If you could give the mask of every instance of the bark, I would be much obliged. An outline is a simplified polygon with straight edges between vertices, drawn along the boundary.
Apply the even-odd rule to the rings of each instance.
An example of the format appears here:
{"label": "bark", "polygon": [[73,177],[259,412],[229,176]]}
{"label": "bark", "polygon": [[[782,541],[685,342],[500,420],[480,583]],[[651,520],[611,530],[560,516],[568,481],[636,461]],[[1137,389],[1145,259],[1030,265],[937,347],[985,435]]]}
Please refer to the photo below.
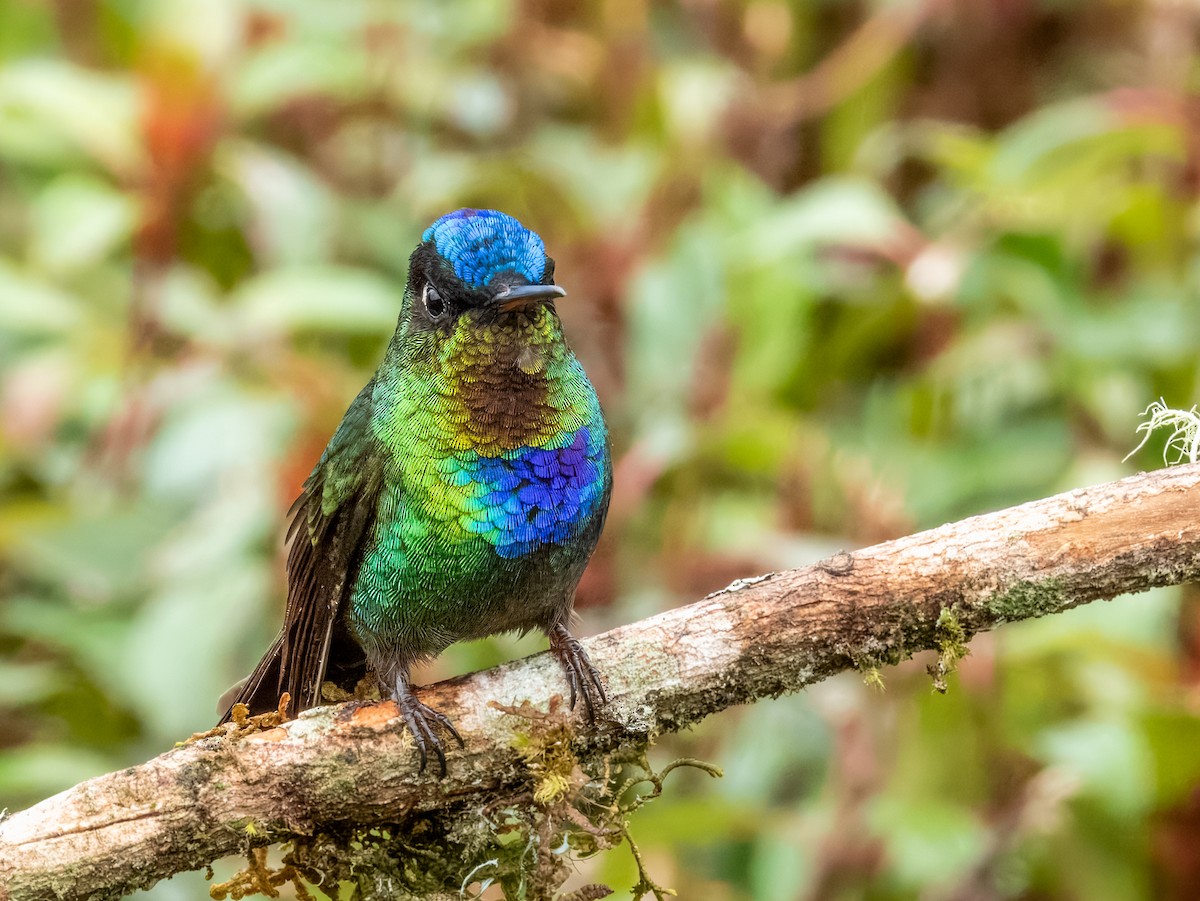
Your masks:
{"label": "bark", "polygon": [[[949,671],[971,635],[1004,623],[1054,613],[1080,604],[1200,578],[1200,465],[1188,465],[1137,476],[972,518],[786,572],[740,581],[703,600],[600,635],[584,643],[605,678],[611,702],[595,729],[576,723],[570,733],[581,760],[678,729],[729,706],[800,689],[840,671],[895,663],[925,649],[941,650],[936,666]],[[141,765],[92,779],[0,822],[0,900],[112,898],[254,845],[355,825],[394,823],[415,812],[512,797],[531,777],[514,744],[531,722],[488,703],[546,705],[564,690],[561,672],[548,654],[540,655],[424,689],[421,699],[450,715],[466,739],[466,750],[450,753],[446,779],[418,773],[411,738],[395,726],[391,702],[325,707],[255,735],[213,737],[172,750]]]}

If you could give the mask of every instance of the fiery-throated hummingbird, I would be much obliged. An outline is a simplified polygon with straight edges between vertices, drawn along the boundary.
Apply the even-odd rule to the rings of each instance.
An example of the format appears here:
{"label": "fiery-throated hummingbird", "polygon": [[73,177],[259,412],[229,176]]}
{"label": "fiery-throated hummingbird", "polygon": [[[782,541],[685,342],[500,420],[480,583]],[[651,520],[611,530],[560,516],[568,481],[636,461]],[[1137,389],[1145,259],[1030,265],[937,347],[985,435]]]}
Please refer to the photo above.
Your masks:
{"label": "fiery-throated hummingbird", "polygon": [[410,666],[455,642],[513,630],[542,629],[566,673],[572,707],[581,697],[590,718],[606,698],[599,676],[568,628],[577,584],[603,528],[611,491],[612,470],[606,425],[593,387],[566,342],[555,304],[566,292],[554,283],[554,266],[539,235],[498,210],[460,209],[433,222],[412,255],[398,326],[376,373],[351,404],[293,507],[287,563],[287,602],[283,630],[249,678],[228,697],[225,720],[239,701],[255,713],[275,708],[283,691],[291,693],[290,714],[319,704],[326,679],[348,690],[370,669],[394,700],[419,749],[423,769],[430,751],[446,769],[439,728],[462,740],[446,716],[416,700],[410,685]]}

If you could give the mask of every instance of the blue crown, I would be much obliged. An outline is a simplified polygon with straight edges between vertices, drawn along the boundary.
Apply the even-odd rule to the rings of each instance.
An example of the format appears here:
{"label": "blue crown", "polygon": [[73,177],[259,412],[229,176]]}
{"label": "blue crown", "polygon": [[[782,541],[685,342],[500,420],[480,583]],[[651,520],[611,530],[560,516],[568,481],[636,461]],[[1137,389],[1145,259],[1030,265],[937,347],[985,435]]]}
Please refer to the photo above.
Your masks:
{"label": "blue crown", "polygon": [[433,241],[438,253],[452,264],[456,275],[466,284],[474,288],[484,288],[499,272],[514,271],[532,284],[540,283],[545,271],[546,261],[544,243],[538,234],[526,228],[516,219],[500,211],[468,209],[454,211],[438,219],[423,234],[422,241]]}

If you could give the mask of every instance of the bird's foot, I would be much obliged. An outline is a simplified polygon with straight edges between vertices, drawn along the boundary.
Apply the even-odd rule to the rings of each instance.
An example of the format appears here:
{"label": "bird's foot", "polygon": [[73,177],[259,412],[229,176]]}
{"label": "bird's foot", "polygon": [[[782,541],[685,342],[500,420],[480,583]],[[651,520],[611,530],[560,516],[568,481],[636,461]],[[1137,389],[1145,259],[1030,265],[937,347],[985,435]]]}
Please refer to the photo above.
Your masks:
{"label": "bird's foot", "polygon": [[420,702],[406,685],[398,686],[395,699],[400,713],[408,729],[413,736],[420,755],[420,773],[425,771],[430,751],[437,758],[441,777],[445,777],[447,773],[445,752],[437,730],[442,728],[453,737],[461,748],[465,747],[465,743],[447,716],[440,712]]}
{"label": "bird's foot", "polygon": [[571,636],[564,625],[558,624],[549,631],[550,649],[560,661],[566,675],[570,692],[569,699],[570,708],[574,709],[578,698],[582,696],[588,722],[594,724],[596,719],[596,710],[607,703],[607,697],[598,671],[592,664],[578,640]]}

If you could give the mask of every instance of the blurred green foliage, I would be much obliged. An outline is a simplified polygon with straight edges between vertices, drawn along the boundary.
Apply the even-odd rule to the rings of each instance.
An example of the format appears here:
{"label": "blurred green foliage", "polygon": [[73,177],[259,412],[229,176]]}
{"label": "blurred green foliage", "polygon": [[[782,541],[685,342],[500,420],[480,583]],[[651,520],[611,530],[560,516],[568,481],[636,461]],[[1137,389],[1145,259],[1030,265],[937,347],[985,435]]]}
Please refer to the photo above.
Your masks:
{"label": "blurred green foliage", "polygon": [[[1186,408],[1200,396],[1200,171],[1194,7],[1166,2],[743,0],[444,0],[428,3],[369,0],[6,0],[0,17],[0,807],[20,807],[92,775],[142,760],[214,721],[216,696],[250,667],[278,627],[282,600],[280,538],[284,513],[345,407],[374,367],[395,320],[408,256],[426,222],[459,205],[505,208],[542,233],[571,296],[561,313],[612,419],[618,481],[609,529],[579,594],[587,629],[594,631],[693,599],[733,579],[1125,473],[1139,412],[1155,397]],[[716,761],[728,774],[719,784],[685,774],[631,825],[654,876],[688,899],[1132,899],[1200,897],[1200,594],[1188,588],[1099,605],[978,638],[945,697],[933,695],[921,661],[883,672],[883,693],[850,674],[802,694],[719,716],[662,749]],[[431,679],[537,649],[537,641],[498,640],[454,648],[423,675]],[[581,878],[632,885],[633,864],[621,849],[580,865]],[[194,873],[158,886],[158,899],[205,897]],[[1153,441],[1133,462],[1152,468],[1162,445]]]}

